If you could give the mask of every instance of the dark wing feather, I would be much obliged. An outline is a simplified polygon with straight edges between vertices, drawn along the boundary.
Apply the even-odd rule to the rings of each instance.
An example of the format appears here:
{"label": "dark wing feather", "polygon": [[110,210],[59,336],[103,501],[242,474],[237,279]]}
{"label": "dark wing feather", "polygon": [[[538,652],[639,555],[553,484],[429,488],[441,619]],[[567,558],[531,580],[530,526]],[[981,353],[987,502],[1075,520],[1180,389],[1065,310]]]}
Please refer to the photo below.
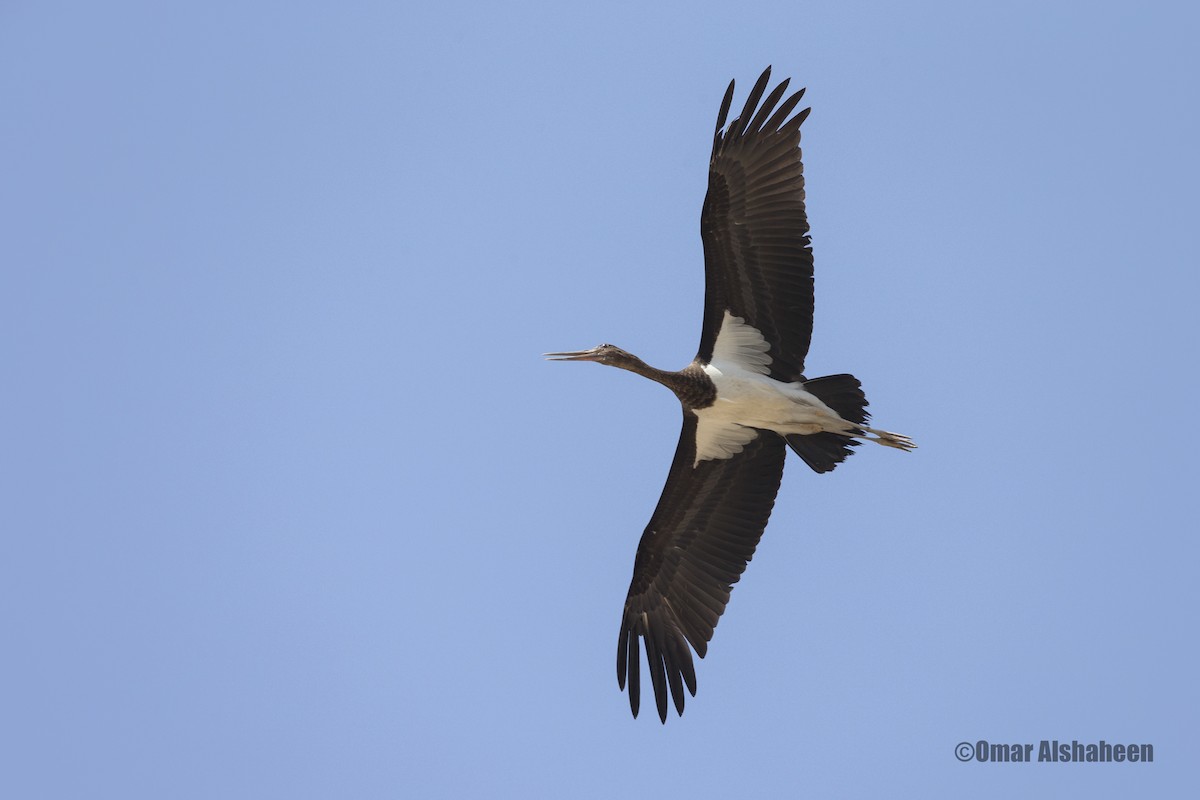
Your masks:
{"label": "dark wing feather", "polygon": [[783,440],[773,433],[763,431],[738,454],[729,458],[705,460],[694,467],[697,419],[694,413],[685,410],[683,427],[676,453],[661,499],[640,541],[620,628],[617,667],[619,685],[624,689],[628,678],[630,706],[636,718],[640,701],[639,639],[644,645],[659,716],[665,723],[669,693],[679,714],[683,713],[686,687],[694,697],[697,685],[689,644],[701,658],[729,599],[732,585],[736,583],[754,553],[770,515],[780,483],[786,450]]}
{"label": "dark wing feather", "polygon": [[706,286],[704,318],[698,358],[705,364],[711,360],[715,340],[726,310],[758,329],[770,345],[770,376],[788,382],[801,378],[811,337],[813,308],[813,264],[804,199],[804,184],[800,145],[800,126],[810,109],[789,118],[804,93],[798,91],[779,104],[789,81],[783,81],[759,104],[770,77],[769,67],[757,81],[740,115],[723,132],[735,89],[732,81],[723,100],[714,136],[708,190],[703,208],[701,228],[705,256]]}

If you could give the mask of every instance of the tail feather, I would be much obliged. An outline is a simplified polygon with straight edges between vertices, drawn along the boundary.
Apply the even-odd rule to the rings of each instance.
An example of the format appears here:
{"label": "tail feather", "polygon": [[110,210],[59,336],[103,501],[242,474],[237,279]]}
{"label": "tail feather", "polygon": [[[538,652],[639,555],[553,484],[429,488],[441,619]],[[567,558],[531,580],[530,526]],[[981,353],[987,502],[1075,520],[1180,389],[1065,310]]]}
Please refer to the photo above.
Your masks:
{"label": "tail feather", "polygon": [[[866,409],[868,403],[858,380],[850,374],[839,374],[804,381],[804,388],[823,402],[844,419],[857,425],[864,425],[870,416]],[[792,434],[784,437],[788,444],[815,472],[822,473],[831,471],[852,453],[858,442],[849,437],[827,432],[814,434]]]}
{"label": "tail feather", "polygon": [[848,437],[826,432],[812,434],[792,434],[785,436],[785,440],[795,453],[800,456],[809,467],[819,474],[831,471],[853,452],[852,448],[858,446],[858,442]]}

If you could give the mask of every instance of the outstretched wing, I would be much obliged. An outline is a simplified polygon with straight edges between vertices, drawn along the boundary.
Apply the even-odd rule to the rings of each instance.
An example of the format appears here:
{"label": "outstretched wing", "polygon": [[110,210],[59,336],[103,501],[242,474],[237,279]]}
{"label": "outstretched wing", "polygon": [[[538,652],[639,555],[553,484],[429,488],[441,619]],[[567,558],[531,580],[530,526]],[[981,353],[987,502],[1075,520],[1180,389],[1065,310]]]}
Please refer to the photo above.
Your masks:
{"label": "outstretched wing", "polygon": [[774,433],[762,431],[737,454],[727,458],[704,460],[695,466],[697,416],[685,409],[683,427],[675,456],[661,499],[640,541],[621,623],[617,661],[618,684],[624,689],[627,677],[631,709],[636,718],[640,702],[639,642],[644,643],[659,716],[666,722],[668,689],[678,713],[684,712],[684,684],[694,697],[696,689],[695,671],[688,645],[702,658],[732,590],[755,551],[773,507],[783,471],[786,444]]}
{"label": "outstretched wing", "polygon": [[789,118],[804,93],[802,89],[780,103],[789,82],[784,79],[759,106],[770,77],[769,66],[755,85],[740,115],[723,132],[735,87],[731,81],[719,112],[710,164],[709,183],[702,213],[701,229],[705,255],[706,291],[702,334],[698,357],[703,364],[710,362],[725,310],[757,329],[770,346],[770,377],[787,382],[801,378],[811,338],[813,309],[813,260],[809,242],[799,130],[810,109],[806,109]]}

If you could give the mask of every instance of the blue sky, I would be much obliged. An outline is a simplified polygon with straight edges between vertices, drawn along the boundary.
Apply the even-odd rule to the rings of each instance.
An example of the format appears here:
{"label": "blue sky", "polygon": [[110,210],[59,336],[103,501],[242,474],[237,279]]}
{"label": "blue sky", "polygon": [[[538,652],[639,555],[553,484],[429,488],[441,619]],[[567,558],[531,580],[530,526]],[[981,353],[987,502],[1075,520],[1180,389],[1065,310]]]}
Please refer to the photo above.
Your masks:
{"label": "blue sky", "polygon": [[[0,300],[3,684],[1,793],[9,797],[582,797],[1177,796],[1194,790],[1197,710],[1194,366],[1196,355],[1197,13],[1181,3],[695,3],[504,3],[10,3],[0,8],[0,216],[4,221]],[[804,143],[819,304],[809,374],[853,372],[864,381],[878,424],[916,438],[914,455],[868,447],[825,477],[790,461],[771,525],[698,670],[699,692],[682,719],[632,718],[615,682],[616,631],[638,539],[661,489],[678,433],[678,404],[663,388],[613,369],[543,363],[540,353],[612,341],[667,369],[685,365],[696,351],[703,284],[698,222],[715,113],[730,77],[743,95],[766,64],[808,89]],[[1154,764],[959,764],[954,745],[977,740],[1152,742]]]}

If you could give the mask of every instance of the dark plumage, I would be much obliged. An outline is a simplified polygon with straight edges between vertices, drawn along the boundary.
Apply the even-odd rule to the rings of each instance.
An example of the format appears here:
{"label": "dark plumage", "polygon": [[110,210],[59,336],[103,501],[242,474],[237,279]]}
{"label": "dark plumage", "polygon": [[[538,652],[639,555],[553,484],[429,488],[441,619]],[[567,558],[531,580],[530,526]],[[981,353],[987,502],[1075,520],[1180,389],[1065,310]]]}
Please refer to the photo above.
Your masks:
{"label": "dark plumage", "polygon": [[722,133],[733,96],[733,80],[726,91],[716,125],[707,192],[701,215],[701,232],[704,245],[706,288],[703,331],[697,359],[708,363],[725,309],[759,329],[770,346],[771,376],[781,382],[800,379],[811,338],[814,305],[813,272],[800,146],[800,127],[811,111],[809,107],[788,119],[806,90],[797,91],[775,109],[790,80],[783,80],[766,99],[756,116],[754,112],[770,78],[769,67],[756,82],[740,115]]}
{"label": "dark plumage", "polygon": [[813,263],[805,211],[799,129],[810,109],[793,114],[804,90],[783,98],[789,81],[783,81],[764,98],[770,67],[757,80],[740,114],[726,126],[735,86],[731,81],[718,115],[701,226],[705,258],[706,291],[700,345],[694,362],[678,373],[655,369],[623,350],[606,344],[587,351],[547,354],[555,359],[595,361],[641,374],[672,389],[683,406],[682,431],[664,490],[640,541],[620,627],[617,660],[618,683],[627,690],[634,717],[640,709],[640,653],[644,646],[658,714],[665,723],[669,696],[682,715],[686,691],[696,694],[696,677],[691,650],[703,657],[733,589],[754,553],[773,508],[789,445],[817,473],[833,470],[862,438],[905,450],[914,446],[907,437],[867,427],[866,399],[855,377],[844,374],[808,380],[802,375],[813,327]]}

